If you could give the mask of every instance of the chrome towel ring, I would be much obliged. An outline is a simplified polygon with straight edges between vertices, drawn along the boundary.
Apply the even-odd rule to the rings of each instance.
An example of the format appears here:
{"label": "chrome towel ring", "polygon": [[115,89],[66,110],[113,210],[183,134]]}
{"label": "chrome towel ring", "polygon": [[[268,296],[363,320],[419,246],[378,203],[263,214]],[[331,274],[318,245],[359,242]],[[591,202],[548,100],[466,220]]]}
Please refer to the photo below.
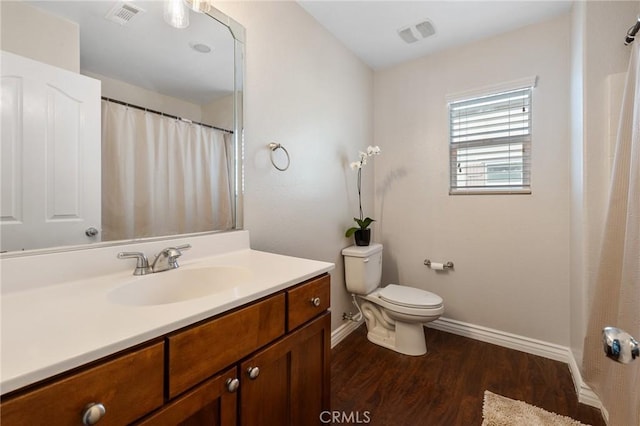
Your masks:
{"label": "chrome towel ring", "polygon": [[[273,165],[276,169],[280,171],[284,171],[288,169],[290,165],[290,157],[288,151],[279,143],[278,143],[273,142],[268,144],[268,146],[271,150],[270,157],[270,159]],[[286,166],[281,167],[277,165],[274,159],[274,152],[279,149],[282,149],[284,152],[286,156],[287,161],[286,162]]]}

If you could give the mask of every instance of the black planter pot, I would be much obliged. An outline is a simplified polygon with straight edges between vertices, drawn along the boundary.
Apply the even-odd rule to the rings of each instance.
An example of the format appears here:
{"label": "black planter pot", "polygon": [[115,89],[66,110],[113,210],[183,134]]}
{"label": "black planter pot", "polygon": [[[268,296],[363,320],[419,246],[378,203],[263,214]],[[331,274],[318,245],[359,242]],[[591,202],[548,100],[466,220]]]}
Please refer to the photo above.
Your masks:
{"label": "black planter pot", "polygon": [[367,229],[363,230],[361,229],[355,231],[354,236],[355,240],[355,244],[358,246],[369,246],[370,244],[371,233],[371,229]]}

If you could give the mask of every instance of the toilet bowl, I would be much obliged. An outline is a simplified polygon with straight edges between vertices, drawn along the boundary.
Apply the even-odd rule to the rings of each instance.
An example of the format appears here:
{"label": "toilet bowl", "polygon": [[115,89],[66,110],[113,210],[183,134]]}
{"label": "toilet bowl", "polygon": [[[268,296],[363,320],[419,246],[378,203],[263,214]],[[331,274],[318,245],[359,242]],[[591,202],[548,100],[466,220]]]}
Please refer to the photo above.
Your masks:
{"label": "toilet bowl", "polygon": [[368,246],[353,246],[345,248],[342,252],[345,260],[345,280],[347,289],[359,299],[359,308],[364,316],[367,328],[367,338],[371,342],[403,354],[417,356],[427,353],[423,325],[440,317],[444,311],[444,305],[441,297],[431,292],[411,287],[393,284],[380,288],[382,265],[382,245],[375,243]]}

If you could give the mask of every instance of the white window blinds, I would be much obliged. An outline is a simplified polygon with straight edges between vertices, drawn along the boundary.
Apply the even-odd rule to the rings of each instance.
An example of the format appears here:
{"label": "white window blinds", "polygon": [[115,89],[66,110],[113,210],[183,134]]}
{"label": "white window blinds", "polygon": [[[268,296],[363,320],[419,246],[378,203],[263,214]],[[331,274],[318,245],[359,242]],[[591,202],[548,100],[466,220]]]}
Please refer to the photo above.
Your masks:
{"label": "white window blinds", "polygon": [[531,151],[531,100],[532,86],[449,103],[450,129],[450,194],[497,193],[530,193]]}

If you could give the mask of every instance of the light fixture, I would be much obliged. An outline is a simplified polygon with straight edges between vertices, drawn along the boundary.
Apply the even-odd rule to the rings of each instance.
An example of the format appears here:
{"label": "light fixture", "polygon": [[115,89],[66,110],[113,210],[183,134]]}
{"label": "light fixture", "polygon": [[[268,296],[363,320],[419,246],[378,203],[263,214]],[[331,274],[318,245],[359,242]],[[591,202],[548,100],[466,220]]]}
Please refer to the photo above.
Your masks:
{"label": "light fixture", "polygon": [[210,53],[212,49],[208,45],[201,43],[189,43],[189,46],[194,50],[200,53]]}
{"label": "light fixture", "polygon": [[210,0],[184,0],[184,1],[189,8],[190,8],[195,12],[200,13],[204,13],[209,12],[211,8],[211,4]]}
{"label": "light fixture", "polygon": [[189,27],[189,11],[184,4],[183,0],[164,0],[164,18],[165,22],[174,27],[179,29],[183,29]]}

